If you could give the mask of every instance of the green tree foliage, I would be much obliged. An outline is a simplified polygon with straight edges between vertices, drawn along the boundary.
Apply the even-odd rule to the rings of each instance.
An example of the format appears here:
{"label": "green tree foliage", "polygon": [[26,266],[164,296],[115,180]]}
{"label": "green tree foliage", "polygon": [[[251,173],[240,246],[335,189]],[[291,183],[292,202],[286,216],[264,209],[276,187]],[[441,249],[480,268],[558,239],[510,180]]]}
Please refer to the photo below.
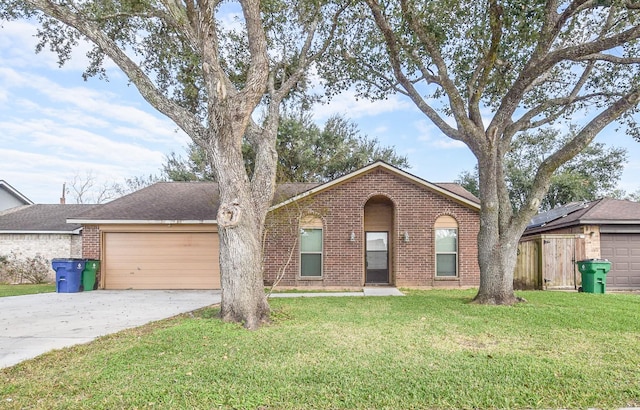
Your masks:
{"label": "green tree foliage", "polygon": [[[480,288],[475,300],[479,303],[511,304],[517,301],[512,287],[517,243],[529,220],[538,210],[556,170],[587,147],[601,130],[613,122],[625,124],[628,132],[638,138],[639,134],[635,123],[640,93],[640,8],[636,2],[625,0],[594,1],[582,0],[486,0],[474,1],[452,0],[363,0],[354,5],[342,18],[337,41],[329,58],[322,60],[321,72],[333,86],[332,93],[353,86],[364,97],[383,98],[390,93],[403,93],[446,136],[466,144],[478,160],[481,209],[479,241]],[[531,173],[531,187],[519,208],[511,203],[505,169],[506,156],[512,149],[517,135],[548,127],[559,128],[573,126],[577,131],[561,142]]]}
{"label": "green tree foliage", "polygon": [[173,152],[165,158],[165,162],[162,166],[162,176],[171,181],[215,181],[215,177],[211,168],[211,162],[206,159],[206,154],[204,150],[194,143],[190,143],[187,148],[187,158],[180,156]]}
{"label": "green tree foliage", "polygon": [[278,140],[277,144],[279,156],[278,176],[281,181],[298,182],[323,182],[331,180],[360,168],[377,160],[381,160],[400,168],[410,168],[406,156],[399,156],[392,147],[380,146],[379,141],[368,137],[361,134],[356,124],[338,115],[329,118],[322,129],[314,124],[310,116],[304,116],[298,119],[292,117],[284,120],[278,134]]}
{"label": "green tree foliage", "polygon": [[[407,157],[396,154],[392,147],[381,146],[378,141],[361,134],[356,124],[338,115],[330,117],[321,129],[313,120],[309,113],[298,115],[289,115],[281,119],[278,131],[276,147],[278,153],[277,182],[325,182],[354,171],[377,160],[381,160],[397,167],[405,169],[409,167]],[[162,170],[163,175],[171,180],[178,181],[215,180],[214,174],[203,150],[194,144],[189,144],[186,159],[173,153],[167,157]],[[251,151],[251,146],[244,144],[246,166],[251,175],[255,156]]]}
{"label": "green tree foliage", "polygon": [[[602,143],[592,143],[572,159],[560,166],[552,176],[548,192],[541,202],[540,211],[544,211],[570,202],[582,200],[592,201],[600,197],[612,195],[621,176],[627,157],[627,151],[623,148],[608,148]],[[558,132],[553,130],[544,130],[535,134],[525,133],[514,139],[511,151],[505,155],[505,175],[512,205],[517,209],[526,205],[526,199],[532,187],[535,172],[547,157],[572,136],[557,137]],[[479,197],[478,168],[473,171],[464,171],[456,181]]]}

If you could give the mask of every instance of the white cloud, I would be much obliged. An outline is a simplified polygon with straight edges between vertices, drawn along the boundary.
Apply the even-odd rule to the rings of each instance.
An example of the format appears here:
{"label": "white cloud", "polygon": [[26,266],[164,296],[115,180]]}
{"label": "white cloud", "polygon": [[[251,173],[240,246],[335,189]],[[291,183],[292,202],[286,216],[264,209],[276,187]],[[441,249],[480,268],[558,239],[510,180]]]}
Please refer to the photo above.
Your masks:
{"label": "white cloud", "polygon": [[[32,200],[37,203],[57,203],[62,191],[62,184],[66,182],[68,186],[76,174],[82,177],[88,173],[95,175],[95,187],[105,184],[123,183],[125,178],[132,176],[132,168],[139,164],[143,164],[154,157],[149,156],[140,159],[139,163],[111,162],[101,163],[89,157],[68,157],[9,149],[0,148],[0,158],[11,158],[11,161],[0,162],[0,175],[22,193]],[[141,169],[140,174],[145,175],[156,173],[160,162],[148,162],[149,169]]]}
{"label": "white cloud", "polygon": [[373,130],[373,135],[379,135],[388,133],[390,130],[388,126],[386,125],[382,125],[377,127]]}
{"label": "white cloud", "polygon": [[[4,22],[0,28],[0,47],[3,51],[0,55],[0,65],[7,65],[8,60],[13,67],[18,67],[31,69],[42,68],[69,71],[84,71],[88,65],[87,52],[92,49],[92,45],[88,42],[82,39],[78,40],[78,44],[73,49],[71,53],[71,57],[63,66],[59,66],[57,55],[46,47],[40,52],[36,54],[35,49],[39,40],[36,36],[38,27],[37,25],[24,20],[11,21]],[[105,69],[111,69],[117,66],[108,58],[104,62]]]}
{"label": "white cloud", "polygon": [[313,109],[316,120],[325,120],[335,114],[343,115],[347,118],[352,119],[374,116],[386,113],[411,110],[415,108],[413,104],[400,96],[392,95],[384,100],[371,101],[361,98],[357,98],[354,90],[348,90],[334,97],[326,104],[316,104]]}
{"label": "white cloud", "polygon": [[[94,82],[84,83],[80,86],[66,86],[60,71],[37,67],[20,68],[0,58],[0,128],[2,132],[0,142],[0,178],[7,180],[36,203],[55,203],[59,199],[63,182],[69,182],[74,174],[92,172],[98,185],[105,183],[122,183],[124,178],[159,173],[166,153],[182,150],[189,138],[182,132],[176,132],[175,123],[150,109],[146,111],[137,106],[146,104],[134,90],[114,81],[105,88],[104,83]],[[0,49],[0,55],[6,55],[5,50]]]}
{"label": "white cloud", "polygon": [[[183,145],[188,137],[182,132],[176,132],[177,127],[172,121],[157,114],[153,115],[132,105],[130,101],[120,103],[121,97],[111,92],[101,92],[85,87],[65,87],[45,77],[29,73],[21,74],[14,70],[0,69],[0,81],[4,80],[7,84],[17,92],[21,92],[27,89],[44,97],[37,102],[20,97],[16,106],[29,111],[33,116],[36,112],[40,115],[47,116],[65,124],[96,128],[111,128],[111,132],[130,138],[151,142],[157,142],[169,140]],[[113,127],[114,122],[127,124],[127,126]],[[43,105],[48,101],[55,104]],[[58,109],[51,106],[64,108]]]}
{"label": "white cloud", "polygon": [[415,127],[418,131],[417,140],[427,144],[428,146],[443,149],[453,149],[466,148],[465,144],[459,141],[447,137],[433,124],[429,121],[423,119],[415,122]]}

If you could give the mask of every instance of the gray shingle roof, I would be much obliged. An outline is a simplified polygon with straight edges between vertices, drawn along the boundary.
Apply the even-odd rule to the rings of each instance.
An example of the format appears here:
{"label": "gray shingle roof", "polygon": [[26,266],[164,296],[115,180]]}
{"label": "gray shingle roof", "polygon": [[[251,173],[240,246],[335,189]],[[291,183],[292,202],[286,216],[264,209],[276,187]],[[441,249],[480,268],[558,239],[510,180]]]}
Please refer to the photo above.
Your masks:
{"label": "gray shingle roof", "polygon": [[[216,220],[219,203],[219,196],[217,183],[209,182],[159,182],[152,185],[103,205],[74,218],[74,220],[89,223],[103,221],[112,223],[120,221],[131,223],[137,221],[142,223],[154,221],[212,221]],[[361,170],[325,184],[313,183],[290,183],[278,185],[274,196],[273,205],[279,204],[315,188],[330,188],[335,182],[347,177],[360,175]],[[454,183],[431,184],[420,179],[420,183],[435,187],[474,204],[479,204],[479,199],[459,185]],[[363,169],[379,166],[390,169],[403,175],[411,175],[382,163],[375,163]]]}
{"label": "gray shingle roof", "polygon": [[[219,202],[218,185],[213,182],[159,182],[103,205],[76,217],[77,220],[98,221],[203,221],[212,221],[216,219]],[[273,201],[282,201],[314,187],[319,184],[292,183],[279,185]]]}
{"label": "gray shingle roof", "polygon": [[480,202],[479,198],[467,190],[459,184],[455,183],[434,183],[439,187],[451,192],[464,198],[471,201],[479,204]]}
{"label": "gray shingle roof", "polygon": [[13,208],[0,214],[0,232],[70,232],[80,228],[81,224],[68,224],[66,219],[75,217],[96,207],[98,205],[72,204],[36,204],[34,205],[26,205],[21,207]]}
{"label": "gray shingle roof", "polygon": [[78,219],[87,220],[119,220],[126,221],[137,220],[141,221],[150,220],[215,220],[218,204],[218,192],[216,183],[204,182],[159,182],[105,204],[79,216]]}

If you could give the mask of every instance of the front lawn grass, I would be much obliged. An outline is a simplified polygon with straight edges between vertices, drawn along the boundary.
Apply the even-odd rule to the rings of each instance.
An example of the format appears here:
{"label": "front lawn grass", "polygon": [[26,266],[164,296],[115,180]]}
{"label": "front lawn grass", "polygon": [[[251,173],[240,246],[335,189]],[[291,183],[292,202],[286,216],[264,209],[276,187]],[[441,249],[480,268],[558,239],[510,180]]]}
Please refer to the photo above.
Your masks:
{"label": "front lawn grass", "polygon": [[56,285],[49,283],[42,284],[0,284],[0,297],[12,296],[16,296],[41,293],[47,293],[56,291]]}
{"label": "front lawn grass", "polygon": [[469,304],[474,291],[410,291],[406,297],[362,297],[271,299],[274,323],[254,332],[212,318],[218,311],[210,308],[102,338],[89,344],[57,351],[0,371],[0,408],[151,409],[504,409],[611,408],[640,405],[640,297],[633,295],[538,292],[520,292],[529,302],[512,307],[481,306]]}

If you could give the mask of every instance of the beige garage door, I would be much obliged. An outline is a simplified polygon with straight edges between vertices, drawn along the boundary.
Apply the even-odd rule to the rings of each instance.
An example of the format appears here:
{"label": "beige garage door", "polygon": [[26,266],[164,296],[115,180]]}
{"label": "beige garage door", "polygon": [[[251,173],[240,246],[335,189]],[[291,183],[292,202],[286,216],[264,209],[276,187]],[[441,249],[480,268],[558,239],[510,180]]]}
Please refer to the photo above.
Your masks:
{"label": "beige garage door", "polygon": [[218,238],[217,233],[195,233],[189,232],[167,233],[132,233],[108,232],[104,234],[105,268],[104,288],[109,289],[220,289]]}

